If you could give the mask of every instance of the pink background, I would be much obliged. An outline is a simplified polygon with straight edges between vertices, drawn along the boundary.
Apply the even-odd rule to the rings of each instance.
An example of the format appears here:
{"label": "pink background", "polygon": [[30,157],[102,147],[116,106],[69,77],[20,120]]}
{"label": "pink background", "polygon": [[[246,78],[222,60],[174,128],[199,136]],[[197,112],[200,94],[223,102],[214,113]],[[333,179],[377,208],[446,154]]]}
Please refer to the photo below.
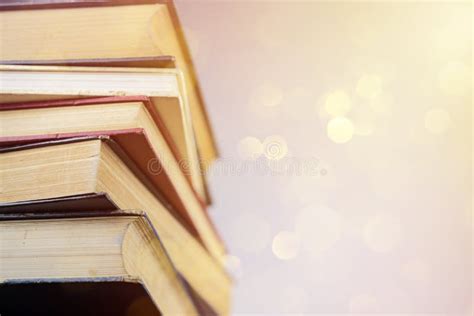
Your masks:
{"label": "pink background", "polygon": [[[221,156],[210,170],[209,181],[214,202],[210,212],[229,248],[229,256],[222,259],[236,280],[232,312],[239,314],[319,313],[323,314],[346,313],[472,315],[473,294],[472,263],[472,110],[472,4],[447,2],[359,2],[181,1],[176,4],[194,59]],[[303,165],[309,168],[299,172],[294,168]],[[245,164],[256,169],[242,169]]]}

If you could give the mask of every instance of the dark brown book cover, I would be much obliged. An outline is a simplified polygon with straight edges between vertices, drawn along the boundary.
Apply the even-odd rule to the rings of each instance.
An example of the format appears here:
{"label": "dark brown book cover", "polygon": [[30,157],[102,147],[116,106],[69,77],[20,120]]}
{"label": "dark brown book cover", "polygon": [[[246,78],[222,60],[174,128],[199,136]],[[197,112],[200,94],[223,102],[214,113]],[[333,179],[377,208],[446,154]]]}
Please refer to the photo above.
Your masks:
{"label": "dark brown book cover", "polygon": [[111,201],[105,193],[97,194],[83,194],[66,197],[45,199],[30,201],[23,201],[4,203],[0,203],[0,220],[13,220],[27,218],[46,218],[57,217],[59,213],[61,217],[75,216],[78,214],[91,214],[91,216],[104,213],[112,213],[118,211],[118,207]]}
{"label": "dark brown book cover", "polygon": [[2,0],[0,3],[0,10],[15,10],[38,9],[64,8],[73,7],[107,6],[122,5],[147,4],[154,3],[165,3],[172,2],[164,0],[163,1],[155,0]]}
{"label": "dark brown book cover", "polygon": [[75,282],[29,282],[0,284],[0,311],[5,315],[14,316],[37,315],[60,316],[128,316],[132,315],[157,316],[162,315],[151,299],[143,285],[139,283],[134,283],[117,280],[98,282],[84,280]]}
{"label": "dark brown book cover", "polygon": [[115,67],[138,68],[176,68],[175,59],[173,56],[152,56],[148,57],[140,57],[118,58],[75,59],[47,60],[18,60],[0,61],[1,64],[10,65],[30,65],[53,66],[64,66],[87,67]]}

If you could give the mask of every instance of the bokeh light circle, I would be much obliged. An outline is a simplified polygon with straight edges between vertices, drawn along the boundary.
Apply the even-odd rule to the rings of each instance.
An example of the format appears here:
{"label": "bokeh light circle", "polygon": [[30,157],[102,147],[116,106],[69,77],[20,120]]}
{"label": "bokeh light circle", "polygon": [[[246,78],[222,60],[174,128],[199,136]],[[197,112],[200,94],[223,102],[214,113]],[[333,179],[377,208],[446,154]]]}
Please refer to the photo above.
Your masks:
{"label": "bokeh light circle", "polygon": [[284,138],[280,136],[276,135],[266,137],[263,143],[264,153],[265,157],[270,160],[279,160],[285,157],[288,153],[288,147],[286,142]]}
{"label": "bokeh light circle", "polygon": [[327,134],[330,140],[336,143],[340,144],[345,143],[351,140],[354,134],[355,129],[353,124],[351,120],[347,118],[343,117],[337,117],[330,120],[327,125]]}
{"label": "bokeh light circle", "polygon": [[300,244],[300,240],[299,236],[295,232],[285,231],[281,231],[273,238],[272,249],[273,253],[278,259],[285,260],[292,259],[298,255]]}
{"label": "bokeh light circle", "polygon": [[350,111],[351,107],[351,100],[349,96],[345,91],[341,90],[337,90],[330,93],[326,96],[326,99],[324,104],[324,108],[326,112],[329,116],[333,116],[333,117],[346,115]]}

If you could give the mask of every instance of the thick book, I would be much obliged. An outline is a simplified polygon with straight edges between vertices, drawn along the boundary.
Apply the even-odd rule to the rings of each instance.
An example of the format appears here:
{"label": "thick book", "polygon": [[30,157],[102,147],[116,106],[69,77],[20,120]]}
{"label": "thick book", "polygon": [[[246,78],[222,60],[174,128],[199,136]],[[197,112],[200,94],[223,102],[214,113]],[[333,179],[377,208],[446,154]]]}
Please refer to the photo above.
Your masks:
{"label": "thick book", "polygon": [[24,101],[59,99],[98,96],[130,96],[143,95],[149,97],[154,109],[160,116],[166,128],[171,135],[190,176],[196,191],[204,201],[207,197],[205,185],[204,174],[201,170],[201,165],[196,144],[187,95],[184,89],[185,84],[181,73],[178,69],[162,68],[92,67],[70,66],[50,66],[0,65],[0,104],[16,103]]}
{"label": "thick book", "polygon": [[[176,57],[177,67],[183,70],[187,85],[186,89],[192,110],[192,118],[197,134],[198,147],[204,161],[210,162],[218,155],[191,58],[173,1],[92,0],[7,0],[0,3],[0,32],[2,36],[2,48],[0,52],[0,61],[20,64],[34,60],[44,60],[124,58],[150,57],[167,55]],[[56,28],[61,24],[61,32]]]}
{"label": "thick book", "polygon": [[[158,311],[164,315],[201,315],[199,304],[195,304],[196,294],[192,293],[182,277],[175,268],[160,240],[146,216],[138,213],[123,212],[99,217],[80,217],[28,219],[0,221],[0,237],[2,244],[0,251],[0,293],[14,289],[15,284],[28,284],[93,282],[102,283],[118,281],[141,284]],[[22,296],[22,304],[26,303],[27,297]],[[6,297],[2,294],[2,301]],[[22,306],[17,306],[17,311]]]}
{"label": "thick book", "polygon": [[3,314],[11,316],[39,315],[56,316],[136,316],[158,316],[162,315],[151,299],[143,285],[139,283],[120,281],[94,282],[90,281],[78,281],[72,282],[24,282],[0,283],[0,309]]}
{"label": "thick book", "polygon": [[[136,315],[143,316],[156,316],[163,315],[153,302],[145,287],[140,283],[122,281],[90,282],[73,280],[75,282],[17,282],[0,284],[0,310],[5,314],[11,316],[37,315],[60,316],[132,316]],[[200,316],[217,316],[216,312],[188,286],[191,297]],[[182,279],[185,286],[188,284]]]}
{"label": "thick book", "polygon": [[8,213],[2,211],[2,207],[9,208],[14,202],[27,201],[33,202],[39,200],[65,198],[80,195],[106,194],[108,198],[118,209],[127,210],[144,211],[160,237],[178,271],[189,283],[192,288],[219,314],[227,312],[231,281],[216,258],[211,256],[203,247],[170,213],[159,199],[142,183],[108,144],[100,139],[68,139],[13,148],[0,154],[0,176],[2,180],[2,194],[0,198],[0,213]]}
{"label": "thick book", "polygon": [[224,246],[207,214],[204,206],[187,180],[186,176],[190,171],[180,158],[179,151],[175,149],[174,144],[168,132],[154,106],[147,97],[114,97],[92,98],[52,101],[6,104],[0,106],[0,123],[2,130],[0,137],[0,147],[10,146],[28,143],[75,137],[100,136],[108,136],[122,147],[127,155],[162,193],[166,200],[190,222],[212,254],[219,257],[224,251]]}

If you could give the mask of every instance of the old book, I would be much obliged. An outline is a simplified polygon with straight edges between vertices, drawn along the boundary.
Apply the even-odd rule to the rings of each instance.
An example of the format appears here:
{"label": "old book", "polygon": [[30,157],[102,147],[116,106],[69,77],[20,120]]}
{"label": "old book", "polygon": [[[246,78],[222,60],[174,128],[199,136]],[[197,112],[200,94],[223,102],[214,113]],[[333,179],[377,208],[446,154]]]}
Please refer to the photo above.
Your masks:
{"label": "old book", "polygon": [[[32,282],[28,280],[23,282],[8,282],[0,283],[0,310],[5,314],[11,316],[37,315],[60,316],[102,316],[106,315],[121,316],[139,315],[144,316],[157,316],[162,315],[152,300],[143,284],[139,283],[115,280],[99,281],[100,282],[74,280],[70,282]],[[216,312],[188,286],[185,279],[181,278],[190,295],[199,314],[203,316],[217,316]]]}
{"label": "old book", "polygon": [[[161,314],[141,283],[133,283],[126,279],[72,279],[52,279],[48,280],[12,279],[2,282],[0,277],[0,310],[8,315],[19,316],[29,314],[66,315],[112,315],[125,316],[134,315],[153,316]],[[8,207],[1,206],[0,222],[24,220],[55,219],[90,219],[98,217],[104,217],[138,215],[149,221],[144,214],[119,210],[115,204],[104,194],[86,194],[71,197],[59,198],[13,203]],[[181,282],[199,314],[205,316],[213,316],[217,315],[216,311],[196,292],[179,273],[178,278]],[[16,298],[22,297],[21,301]],[[157,239],[161,246],[161,241]]]}
{"label": "old book", "polygon": [[163,315],[197,315],[198,311],[189,292],[175,269],[159,239],[146,217],[138,214],[124,213],[118,216],[83,218],[26,219],[0,222],[0,239],[2,243],[0,250],[0,284],[92,281],[96,282],[123,281],[142,284],[153,302]]}
{"label": "old book", "polygon": [[[194,69],[173,1],[91,0],[7,0],[0,3],[0,34],[2,34],[2,48],[0,52],[0,60],[20,63],[33,60],[52,60],[102,58],[146,57],[168,55],[176,57],[177,67],[183,70],[187,84],[186,89],[190,102],[193,122],[196,129],[198,147],[204,161],[211,162],[216,156],[216,149],[200,92]],[[58,31],[57,25],[61,25],[61,32]]]}
{"label": "old book", "polygon": [[82,136],[97,136],[108,135],[124,149],[127,154],[140,168],[141,172],[147,176],[173,206],[177,210],[189,220],[198,232],[206,246],[215,255],[220,256],[224,250],[222,243],[207,215],[203,206],[194,193],[186,178],[189,170],[179,157],[179,152],[175,150],[172,142],[153,105],[147,97],[104,97],[67,100],[9,104],[1,106],[0,124],[2,128],[0,134],[0,146],[10,146],[15,144],[54,139]]}
{"label": "old book", "polygon": [[176,64],[174,56],[152,56],[148,57],[135,57],[113,58],[100,58],[78,59],[43,60],[34,60],[12,61],[0,61],[0,64],[9,65],[32,65],[55,66],[69,66],[92,67],[117,67],[140,68],[176,68]]}
{"label": "old book", "polygon": [[107,194],[108,198],[121,210],[143,210],[159,235],[178,271],[189,283],[192,288],[218,313],[227,313],[231,281],[216,258],[211,257],[201,245],[168,211],[157,197],[152,194],[119,157],[109,145],[102,140],[92,139],[49,142],[41,146],[22,148],[0,154],[0,174],[1,182],[0,213],[3,204],[7,206],[13,202],[68,197],[80,194]]}
{"label": "old book", "polygon": [[0,309],[3,314],[11,316],[37,315],[60,316],[102,316],[106,315],[123,316],[139,315],[144,316],[161,316],[160,312],[151,299],[143,285],[139,283],[120,281],[95,282],[74,280],[74,282],[22,282],[0,283]]}
{"label": "old book", "polygon": [[170,133],[185,164],[196,192],[206,201],[206,195],[205,182],[197,150],[190,113],[181,72],[175,69],[161,68],[92,67],[36,66],[0,65],[0,103],[11,103],[29,100],[38,100],[59,99],[92,96],[129,96],[142,95],[150,97],[155,112],[159,113],[166,128]]}

